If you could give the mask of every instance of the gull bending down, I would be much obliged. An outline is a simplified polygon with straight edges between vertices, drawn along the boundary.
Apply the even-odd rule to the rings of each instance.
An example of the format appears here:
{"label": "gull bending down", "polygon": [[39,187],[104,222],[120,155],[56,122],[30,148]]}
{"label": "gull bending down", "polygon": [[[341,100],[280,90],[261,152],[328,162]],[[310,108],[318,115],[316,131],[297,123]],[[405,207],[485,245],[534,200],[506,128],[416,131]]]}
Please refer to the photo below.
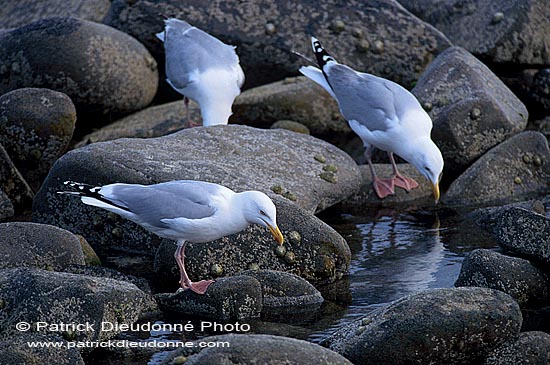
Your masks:
{"label": "gull bending down", "polygon": [[232,105],[235,99],[240,93],[244,80],[244,74],[234,47],[226,44],[216,38],[184,21],[169,17],[165,22],[165,30],[155,35],[164,43],[166,63],[166,71],[167,81],[176,91],[184,96],[188,123],[192,124],[189,117],[189,99],[193,100],[199,104],[204,126],[227,124],[232,112]]}
{"label": "gull bending down", "polygon": [[199,294],[204,294],[213,280],[204,280],[197,282],[192,282],[186,272],[184,264],[186,242],[201,243],[212,241],[242,231],[252,224],[258,224],[269,229],[276,241],[281,245],[284,241],[283,236],[276,223],[276,207],[268,196],[258,191],[247,191],[236,193],[227,187],[209,182],[186,180],[177,180],[151,185],[145,185],[116,183],[98,187],[69,181],[64,183],[74,190],[58,192],[80,196],[82,203],[108,210],[134,222],[160,237],[177,241],[177,248],[175,252],[175,258],[180,270],[180,284],[182,288],[191,290]]}
{"label": "gull bending down", "polygon": [[[306,66],[300,67],[300,72],[321,86],[338,102],[341,113],[348,122],[351,128],[361,139],[365,147],[365,155],[372,174],[374,189],[380,199],[394,193],[394,185],[409,191],[419,186],[416,181],[399,173],[393,154],[397,154],[417,168],[420,173],[428,179],[431,184],[436,202],[440,199],[439,184],[444,163],[441,152],[431,139],[432,121],[413,94],[394,82],[370,74],[358,72],[347,66],[339,63],[327,53],[316,38],[311,37],[312,47],[320,68]],[[378,178],[371,160],[373,148],[378,148],[387,152],[393,167],[394,176],[390,179],[382,179]]]}

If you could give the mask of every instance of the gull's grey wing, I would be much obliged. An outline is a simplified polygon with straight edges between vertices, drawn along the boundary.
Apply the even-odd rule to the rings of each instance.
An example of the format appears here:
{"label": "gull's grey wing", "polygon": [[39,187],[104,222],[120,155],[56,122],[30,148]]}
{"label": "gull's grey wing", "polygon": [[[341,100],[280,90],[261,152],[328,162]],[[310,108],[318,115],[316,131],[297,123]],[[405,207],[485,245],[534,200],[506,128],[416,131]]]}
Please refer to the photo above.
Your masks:
{"label": "gull's grey wing", "polygon": [[138,218],[140,222],[159,227],[167,226],[160,220],[176,218],[200,219],[212,216],[216,210],[210,203],[210,197],[215,191],[215,185],[207,186],[195,181],[174,181],[149,186],[129,184],[112,184],[104,187],[98,192],[106,198],[122,207],[126,208]]}
{"label": "gull's grey wing", "polygon": [[182,21],[177,21],[185,24],[181,26],[178,22],[177,26],[171,26],[168,22],[166,38],[164,44],[166,56],[166,72],[168,77],[174,86],[179,89],[183,88],[190,82],[192,82],[193,73],[200,73],[212,68],[231,68],[235,67],[240,63],[234,47],[226,44],[209,34]]}
{"label": "gull's grey wing", "polygon": [[357,72],[345,65],[336,64],[327,69],[327,78],[335,93],[342,113],[347,120],[355,120],[364,125],[371,131],[379,130],[384,131],[392,127],[410,106],[414,103],[418,104],[414,96],[400,86],[390,81],[371,75]]}

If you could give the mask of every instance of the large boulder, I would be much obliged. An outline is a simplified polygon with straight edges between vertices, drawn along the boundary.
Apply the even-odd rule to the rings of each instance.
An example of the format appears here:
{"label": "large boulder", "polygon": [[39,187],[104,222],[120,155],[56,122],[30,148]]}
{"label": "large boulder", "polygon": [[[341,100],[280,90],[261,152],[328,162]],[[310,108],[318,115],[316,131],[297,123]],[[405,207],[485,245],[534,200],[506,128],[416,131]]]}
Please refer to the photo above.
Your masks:
{"label": "large boulder", "polygon": [[[61,337],[57,335],[33,333],[26,333],[22,332],[14,337],[0,341],[0,364],[40,365],[46,363],[60,365],[85,365],[85,364],[77,347],[67,348],[67,341]],[[33,342],[38,345],[32,347],[28,344]]]}
{"label": "large boulder", "polygon": [[486,62],[503,64],[508,67],[516,65],[531,66],[550,65],[550,54],[548,50],[550,46],[548,35],[550,31],[550,9],[546,0],[399,0],[403,6],[425,21],[433,25],[447,35],[453,43],[466,49]]}
{"label": "large boulder", "polygon": [[547,140],[540,132],[526,131],[515,136],[496,146],[480,158],[452,183],[443,198],[443,203],[455,205],[476,205],[498,203],[513,201],[544,195],[550,192],[550,151]]}
{"label": "large boulder", "polygon": [[0,94],[19,88],[28,87],[43,87],[63,92],[71,98],[75,105],[79,116],[91,119],[91,115],[95,116],[110,113],[128,113],[144,107],[151,102],[156,92],[158,83],[158,74],[155,61],[144,46],[130,36],[110,27],[88,21],[71,18],[50,18],[28,24],[3,35],[0,39],[0,48],[4,50],[0,65]]}
{"label": "large boulder", "polygon": [[518,338],[510,340],[500,346],[489,353],[483,363],[483,365],[505,365],[528,364],[548,364],[550,357],[550,335],[544,332],[532,331],[530,332],[523,332],[519,334]]}
{"label": "large boulder", "polygon": [[47,89],[24,88],[12,91],[0,96],[0,143],[6,150],[14,164],[18,169],[32,188],[37,192],[42,181],[46,176],[50,168],[57,159],[66,149],[72,137],[76,120],[76,110],[70,98],[65,94]]}
{"label": "large boulder", "polygon": [[0,23],[3,28],[15,28],[42,19],[54,17],[72,17],[97,22],[101,22],[107,14],[111,4],[110,0],[96,0],[92,1],[86,0],[50,0],[46,1],[26,0],[4,0],[0,9]]}
{"label": "large boulder", "polygon": [[463,262],[460,273],[454,286],[460,287],[469,286],[489,288],[502,291],[508,294],[515,299],[522,308],[531,308],[535,306],[547,305],[550,301],[550,280],[548,274],[534,266],[528,260],[506,256],[494,251],[485,249],[477,249],[467,254]]}
{"label": "large boulder", "polygon": [[430,65],[418,81],[413,92],[424,105],[429,107],[429,113],[433,120],[432,138],[441,150],[445,160],[445,172],[455,176],[491,148],[511,136],[524,130],[527,124],[528,112],[523,104],[490,69],[461,47],[451,47],[440,54]]}
{"label": "large boulder", "polygon": [[34,195],[32,190],[13,163],[10,157],[1,144],[0,146],[0,188],[10,200],[13,206],[16,210],[20,210],[30,208]]}
{"label": "large boulder", "polygon": [[[143,314],[156,308],[156,304],[152,297],[140,290],[134,285],[124,281],[65,273],[45,271],[37,269],[19,268],[0,270],[0,298],[2,298],[2,315],[0,319],[0,338],[6,339],[18,334],[16,324],[23,321],[31,324],[29,331],[60,335],[67,340],[86,341],[102,341],[110,339],[121,332],[121,324],[131,325]],[[57,324],[71,324],[71,323],[86,327],[72,328]],[[45,323],[47,328],[38,325],[38,322]]]}
{"label": "large boulder", "polygon": [[84,255],[78,238],[70,232],[60,228],[48,225],[26,222],[13,222],[9,223],[0,224],[0,269],[6,268],[23,267],[34,267],[49,270],[55,270],[60,271],[72,264],[84,264]]}
{"label": "large boulder", "polygon": [[191,349],[180,349],[173,351],[163,360],[162,365],[182,363],[189,365],[198,365],[217,364],[221,365],[238,364],[270,364],[303,365],[317,364],[322,365],[353,365],[350,361],[336,353],[313,343],[302,340],[279,336],[256,334],[227,334],[223,335],[206,337],[201,339],[201,343],[210,343],[229,344],[229,346],[216,346],[209,347],[195,346]]}
{"label": "large boulder", "polygon": [[454,364],[475,363],[483,359],[484,355],[494,348],[518,335],[523,320],[518,304],[508,295],[499,291],[482,288],[456,288],[454,289],[434,289],[404,297],[382,308],[378,309],[342,328],[326,339],[322,344],[341,354],[353,362],[359,364],[424,364],[428,363],[441,364]]}
{"label": "large boulder", "polygon": [[247,2],[246,6],[231,6],[216,2],[167,0],[154,2],[143,0],[115,0],[105,23],[129,34],[141,41],[155,55],[160,66],[164,60],[162,45],[153,35],[163,29],[162,14],[183,19],[230,44],[235,44],[247,79],[246,87],[256,86],[298,74],[297,69],[306,62],[292,53],[293,49],[305,55],[312,55],[309,36],[315,34],[339,61],[355,68],[386,77],[410,86],[435,55],[450,46],[450,42],[439,31],[412,15],[394,0],[348,1],[344,7],[329,0],[316,1],[308,0],[297,3],[275,0],[256,0]]}
{"label": "large boulder", "polygon": [[[332,228],[316,217],[283,198],[275,197],[274,201],[277,208],[277,221],[287,241],[282,247],[278,245],[266,229],[258,226],[252,226],[244,231],[212,242],[200,244],[188,244],[186,251],[186,267],[193,279],[208,279],[220,276],[235,275],[244,270],[251,268],[267,269],[290,272],[317,284],[331,283],[348,273],[351,254],[346,241]],[[159,276],[168,278],[176,286],[179,272],[174,259],[175,246],[173,241],[164,240],[157,251],[155,258],[155,271]]]}

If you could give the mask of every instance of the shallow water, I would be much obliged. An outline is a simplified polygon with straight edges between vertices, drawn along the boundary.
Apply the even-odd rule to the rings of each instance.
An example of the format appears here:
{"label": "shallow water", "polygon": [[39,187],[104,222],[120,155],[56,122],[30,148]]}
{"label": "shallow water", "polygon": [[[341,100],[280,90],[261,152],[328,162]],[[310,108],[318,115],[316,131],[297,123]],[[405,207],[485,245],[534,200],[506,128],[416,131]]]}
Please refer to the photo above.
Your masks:
{"label": "shallow water", "polygon": [[[338,231],[349,243],[352,254],[349,277],[335,285],[320,288],[327,301],[319,308],[300,313],[288,312],[253,321],[240,321],[250,324],[252,333],[263,333],[280,335],[319,342],[345,324],[365,315],[374,309],[403,296],[431,288],[453,287],[465,253],[477,248],[493,248],[497,246],[491,237],[473,223],[463,219],[461,215],[450,210],[431,210],[401,211],[386,210],[368,213],[364,216],[328,213],[321,218]],[[142,334],[141,341],[169,341],[174,340],[185,341],[222,332],[173,333],[169,332]],[[157,364],[166,356],[166,352],[159,352],[142,363]],[[166,318],[164,323],[186,323],[188,319],[173,320]],[[194,322],[198,327],[199,321]]]}

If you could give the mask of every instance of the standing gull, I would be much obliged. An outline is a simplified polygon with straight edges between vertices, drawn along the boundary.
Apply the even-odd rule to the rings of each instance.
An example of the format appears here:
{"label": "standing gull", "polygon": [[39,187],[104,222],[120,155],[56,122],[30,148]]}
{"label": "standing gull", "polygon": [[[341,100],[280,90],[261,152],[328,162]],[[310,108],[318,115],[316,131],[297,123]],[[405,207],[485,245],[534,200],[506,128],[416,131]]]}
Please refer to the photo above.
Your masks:
{"label": "standing gull", "polygon": [[244,82],[244,74],[240,66],[238,57],[235,51],[235,47],[225,44],[218,39],[184,21],[169,17],[165,22],[165,30],[155,35],[164,43],[166,62],[166,69],[167,81],[176,91],[184,96],[184,102],[186,107],[187,121],[191,124],[189,116],[189,99],[193,100],[199,104],[204,126],[227,124],[232,112],[231,108],[235,98],[240,94],[240,89]]}
{"label": "standing gull", "polygon": [[269,229],[278,243],[283,244],[283,236],[276,223],[276,207],[268,196],[258,191],[248,191],[237,193],[221,185],[200,181],[179,180],[151,185],[144,185],[116,183],[98,187],[69,181],[64,183],[75,191],[64,191],[59,193],[80,196],[83,203],[108,210],[134,222],[160,237],[177,241],[177,248],[174,255],[180,271],[180,284],[182,288],[191,290],[199,294],[204,294],[213,280],[191,281],[186,272],[184,264],[186,242],[201,243],[212,241],[242,231],[252,224],[259,224]]}
{"label": "standing gull", "polygon": [[[365,147],[365,155],[372,174],[374,189],[380,199],[394,193],[394,185],[409,191],[419,186],[416,181],[399,173],[392,153],[395,153],[416,167],[422,175],[426,177],[432,185],[434,195],[437,203],[440,195],[439,184],[444,162],[440,151],[430,138],[432,121],[415,97],[403,87],[391,81],[365,73],[360,73],[345,65],[339,63],[327,53],[316,38],[311,37],[312,45],[320,69],[312,66],[302,66],[300,72],[323,87],[338,102],[341,113],[348,122],[351,128],[361,139]],[[378,178],[371,160],[373,148],[378,148],[387,152],[395,173],[391,179],[382,179]]]}

